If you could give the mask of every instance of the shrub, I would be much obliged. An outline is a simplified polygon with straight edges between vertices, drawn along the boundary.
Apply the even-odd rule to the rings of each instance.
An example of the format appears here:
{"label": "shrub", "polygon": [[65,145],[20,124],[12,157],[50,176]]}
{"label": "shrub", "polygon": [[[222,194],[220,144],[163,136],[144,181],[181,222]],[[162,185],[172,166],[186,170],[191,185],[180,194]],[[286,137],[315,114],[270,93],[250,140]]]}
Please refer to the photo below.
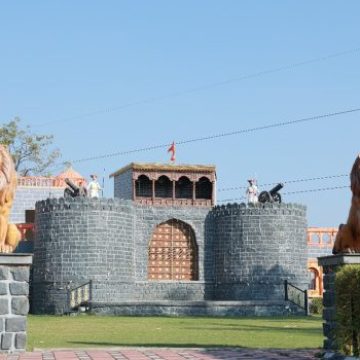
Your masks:
{"label": "shrub", "polygon": [[322,314],[323,310],[323,301],[322,297],[315,297],[317,298],[312,298],[309,305],[309,310],[311,314]]}
{"label": "shrub", "polygon": [[340,350],[347,355],[359,356],[360,350],[360,265],[345,265],[338,270],[336,274],[335,285],[336,313],[336,321],[335,338]]}

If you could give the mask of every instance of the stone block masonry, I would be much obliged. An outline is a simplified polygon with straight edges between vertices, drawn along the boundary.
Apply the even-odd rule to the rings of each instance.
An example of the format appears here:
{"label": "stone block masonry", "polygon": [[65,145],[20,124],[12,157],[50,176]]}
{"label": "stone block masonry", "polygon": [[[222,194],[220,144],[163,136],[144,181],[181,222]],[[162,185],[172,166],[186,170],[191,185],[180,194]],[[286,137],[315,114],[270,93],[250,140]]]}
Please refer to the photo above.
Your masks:
{"label": "stone block masonry", "polygon": [[286,280],[302,289],[306,289],[309,283],[309,277],[307,271],[306,224],[306,207],[295,204],[267,204],[263,206],[247,206],[243,204],[234,204],[226,206],[215,207],[211,213],[213,220],[215,232],[215,264],[216,300],[282,300],[284,296],[284,281]]}
{"label": "stone block masonry", "polygon": [[29,272],[32,259],[32,255],[14,254],[0,254],[0,352],[7,353],[26,351],[26,332],[27,316],[29,309],[29,303],[28,299],[29,291]]}
{"label": "stone block masonry", "polygon": [[[296,204],[269,204],[249,207],[242,203],[216,207],[149,206],[136,204],[130,200],[118,199],[91,199],[87,198],[69,199],[60,198],[41,201],[36,204],[36,237],[34,250],[33,285],[33,308],[35,313],[64,314],[68,309],[67,290],[92,280],[92,302],[100,309],[117,308],[117,312],[125,313],[130,307],[128,302],[134,302],[134,307],[128,312],[133,315],[135,307],[147,313],[157,313],[161,302],[170,309],[168,301],[202,302],[200,306],[194,306],[192,311],[202,314],[203,307],[209,307],[207,301],[261,301],[262,305],[267,300],[277,302],[276,308],[280,315],[284,310],[284,279],[304,289],[308,285],[306,249],[306,208]],[[193,232],[195,241],[194,249],[197,275],[194,279],[180,280],[153,279],[149,275],[149,251],[154,232],[160,225],[172,220],[186,225]],[[162,256],[158,262],[167,261],[167,254],[160,246],[156,251]],[[177,305],[170,308],[178,313],[187,312],[188,306],[183,310]],[[143,307],[138,304],[149,302],[156,304]],[[243,310],[249,315],[255,313],[251,310]],[[211,311],[219,313],[214,305]],[[174,243],[183,241],[174,239]],[[158,236],[169,236],[165,233]]]}
{"label": "stone block masonry", "polygon": [[360,254],[339,254],[337,255],[321,257],[318,259],[319,265],[323,267],[324,276],[323,281],[324,286],[323,303],[324,306],[323,315],[324,322],[323,327],[323,333],[325,338],[324,343],[324,349],[327,353],[329,359],[333,357],[336,358],[336,352],[338,349],[335,339],[334,331],[336,327],[336,308],[335,287],[336,271],[341,267],[345,265],[360,264]]}
{"label": "stone block masonry", "polygon": [[64,188],[46,187],[30,187],[18,186],[15,195],[14,203],[12,209],[10,216],[10,221],[14,223],[25,223],[25,210],[35,210],[35,205],[36,201],[45,200],[48,198],[55,198],[62,197],[64,193]]}

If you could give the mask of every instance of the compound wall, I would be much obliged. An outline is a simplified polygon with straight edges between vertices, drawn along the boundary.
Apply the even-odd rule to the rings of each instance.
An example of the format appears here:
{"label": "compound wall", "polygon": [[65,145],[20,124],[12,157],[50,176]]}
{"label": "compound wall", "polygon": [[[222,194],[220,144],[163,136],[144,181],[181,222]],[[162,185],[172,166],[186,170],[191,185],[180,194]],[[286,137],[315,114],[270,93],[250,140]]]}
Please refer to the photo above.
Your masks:
{"label": "compound wall", "polygon": [[13,223],[26,223],[25,214],[25,210],[35,210],[35,203],[38,201],[45,200],[48,198],[58,198],[63,196],[64,192],[64,188],[48,187],[22,186],[18,186],[15,193],[15,197],[12,209],[10,215],[10,221]]}
{"label": "compound wall", "polygon": [[33,312],[38,313],[62,313],[67,311],[67,287],[75,287],[93,279],[93,300],[101,302],[110,299],[125,297],[127,284],[134,284],[134,248],[133,244],[134,220],[134,209],[130,202],[81,198],[74,200],[61,198],[38,202],[36,206],[36,237],[34,249],[33,295]]}
{"label": "compound wall", "polygon": [[[77,286],[93,280],[93,302],[98,305],[136,300],[169,300],[174,298],[185,300],[202,300],[207,297],[208,283],[212,283],[212,270],[208,268],[212,262],[211,251],[205,251],[205,224],[209,209],[185,208],[147,208],[133,205],[130,201],[115,199],[91,199],[87,198],[65,199],[61,198],[38,202],[36,206],[36,238],[34,250],[33,301],[32,311],[36,313],[62,313],[67,311],[67,288]],[[199,280],[175,282],[171,281],[148,281],[147,269],[149,241],[156,225],[170,219],[176,219],[188,223],[194,230],[198,247],[199,263]]]}
{"label": "compound wall", "polygon": [[[93,305],[99,309],[113,307],[129,302],[187,301],[192,302],[220,300],[227,301],[284,301],[283,282],[286,279],[302,288],[307,288],[306,215],[304,206],[290,204],[268,205],[249,208],[243,203],[212,208],[182,207],[158,207],[137,205],[128,200],[114,199],[60,199],[37,202],[36,207],[36,236],[34,252],[33,299],[32,312],[61,314],[68,310],[67,289],[93,280]],[[198,255],[198,279],[193,281],[180,281],[148,280],[148,265],[149,243],[156,226],[171,219],[186,223],[194,232]],[[131,304],[125,308],[131,310]]]}

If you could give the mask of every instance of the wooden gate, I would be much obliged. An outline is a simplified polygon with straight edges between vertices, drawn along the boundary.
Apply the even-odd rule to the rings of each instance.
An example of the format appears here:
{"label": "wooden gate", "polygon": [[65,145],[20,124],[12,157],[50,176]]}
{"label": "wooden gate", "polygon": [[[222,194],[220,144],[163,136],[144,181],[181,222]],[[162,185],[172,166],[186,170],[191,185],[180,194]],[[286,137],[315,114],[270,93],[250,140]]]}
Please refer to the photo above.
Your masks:
{"label": "wooden gate", "polygon": [[148,254],[148,280],[198,280],[198,254],[194,231],[189,225],[181,221],[175,219],[171,219],[157,226],[152,236],[149,247]]}

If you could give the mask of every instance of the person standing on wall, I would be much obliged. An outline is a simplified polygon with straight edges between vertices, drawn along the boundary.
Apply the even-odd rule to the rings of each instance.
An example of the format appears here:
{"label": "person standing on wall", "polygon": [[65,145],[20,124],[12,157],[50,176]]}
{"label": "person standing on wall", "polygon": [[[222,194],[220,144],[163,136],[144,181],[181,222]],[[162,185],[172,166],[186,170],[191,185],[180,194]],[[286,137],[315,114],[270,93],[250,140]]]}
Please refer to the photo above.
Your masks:
{"label": "person standing on wall", "polygon": [[258,190],[255,179],[248,179],[249,185],[246,191],[247,198],[248,202],[248,204],[252,203],[253,204],[257,204],[258,202]]}
{"label": "person standing on wall", "polygon": [[89,197],[92,198],[99,198],[99,194],[101,189],[102,189],[98,181],[97,180],[97,175],[93,174],[94,175],[90,175],[91,180],[88,185],[87,189]]}

